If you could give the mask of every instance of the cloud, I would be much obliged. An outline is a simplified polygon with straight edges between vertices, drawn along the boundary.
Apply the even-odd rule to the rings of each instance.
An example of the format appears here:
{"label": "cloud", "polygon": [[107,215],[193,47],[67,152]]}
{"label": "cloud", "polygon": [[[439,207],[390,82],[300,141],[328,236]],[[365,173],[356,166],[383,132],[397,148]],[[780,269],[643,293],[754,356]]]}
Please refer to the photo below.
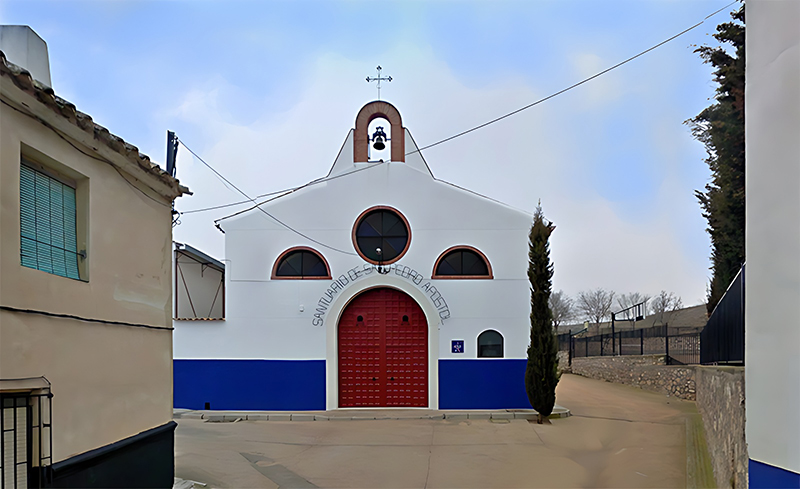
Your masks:
{"label": "cloud", "polygon": [[[668,170],[655,191],[637,203],[604,197],[588,169],[598,167],[600,157],[587,142],[593,129],[568,125],[573,113],[592,107],[616,105],[627,88],[621,79],[609,78],[588,83],[576,96],[548,102],[503,121],[423,152],[435,176],[531,212],[541,197],[545,212],[558,226],[551,245],[556,271],[554,286],[571,294],[596,287],[653,294],[663,289],[679,293],[688,305],[700,301],[705,287],[705,268],[698,269],[699,258],[708,250],[686,247],[682,227],[688,218],[698,226],[697,210],[674,196],[685,191],[679,171]],[[166,115],[185,125],[195,139],[186,143],[248,194],[254,195],[302,184],[327,173],[361,106],[375,97],[375,88],[362,80],[374,72],[374,61],[349,58],[335,51],[320,54],[307,69],[308,79],[295,96],[297,101],[284,110],[270,110],[268,96],[247,92],[222,76],[192,87]],[[393,45],[382,55],[384,74],[393,75],[393,81],[384,85],[382,96],[397,106],[418,145],[424,146],[494,118],[548,95],[522,78],[510,77],[479,88],[466,86],[428,45],[403,42]],[[242,196],[224,186],[212,173],[181,151],[178,162],[180,179],[194,190],[196,196],[178,201],[179,209],[199,208],[239,200]],[[224,256],[222,235],[212,226],[213,219],[232,213],[236,208],[184,216],[174,236],[218,257]],[[653,162],[660,180],[662,168],[670,168],[683,153],[670,150],[681,129],[667,131],[658,125],[646,127],[656,138],[655,147],[664,152]],[[582,76],[606,66],[598,56],[588,54],[575,56],[573,63]],[[224,101],[245,99],[252,109],[249,116],[238,115]],[[651,209],[647,220],[631,210],[630,206]]]}
{"label": "cloud", "polygon": [[[618,102],[623,93],[622,89],[624,85],[619,74],[612,71],[601,76],[582,86],[578,94],[585,109],[596,109],[608,106]],[[612,66],[616,63],[605,59],[595,53],[576,53],[569,57],[578,80],[582,80],[591,77]]]}

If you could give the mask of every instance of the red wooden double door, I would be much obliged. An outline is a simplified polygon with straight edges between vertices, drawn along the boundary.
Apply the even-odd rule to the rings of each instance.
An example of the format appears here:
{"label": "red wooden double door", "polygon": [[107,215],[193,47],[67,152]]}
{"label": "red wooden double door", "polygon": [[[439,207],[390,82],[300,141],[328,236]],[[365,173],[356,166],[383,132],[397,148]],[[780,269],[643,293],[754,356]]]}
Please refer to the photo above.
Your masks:
{"label": "red wooden double door", "polygon": [[426,318],[419,305],[407,294],[391,288],[370,289],[356,297],[344,310],[338,326],[339,407],[428,407],[428,330]]}

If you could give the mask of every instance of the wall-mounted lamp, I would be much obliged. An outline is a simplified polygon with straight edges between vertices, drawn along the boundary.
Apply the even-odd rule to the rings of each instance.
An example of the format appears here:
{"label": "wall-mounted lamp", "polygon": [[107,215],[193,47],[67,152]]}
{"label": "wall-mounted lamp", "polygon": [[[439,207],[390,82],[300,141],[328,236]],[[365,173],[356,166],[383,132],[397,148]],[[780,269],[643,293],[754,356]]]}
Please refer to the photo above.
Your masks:
{"label": "wall-mounted lamp", "polygon": [[383,267],[382,264],[382,251],[380,247],[376,247],[376,253],[378,256],[378,261],[377,272],[384,275],[388,274],[390,272],[390,268],[388,267]]}

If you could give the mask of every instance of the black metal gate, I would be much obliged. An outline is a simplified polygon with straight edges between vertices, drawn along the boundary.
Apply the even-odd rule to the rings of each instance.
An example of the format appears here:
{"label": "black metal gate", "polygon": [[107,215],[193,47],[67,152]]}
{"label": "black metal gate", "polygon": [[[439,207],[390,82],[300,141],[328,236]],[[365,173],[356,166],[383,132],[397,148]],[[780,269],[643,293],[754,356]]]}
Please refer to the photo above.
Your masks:
{"label": "black metal gate", "polygon": [[0,394],[0,489],[22,489],[42,487],[50,481],[49,468],[52,464],[52,432],[51,428],[52,416],[52,395],[49,388],[35,392],[14,392]]}
{"label": "black metal gate", "polygon": [[27,393],[20,395],[7,394],[0,396],[2,408],[2,414],[0,418],[0,432],[2,432],[2,440],[0,444],[0,488],[5,489],[28,489],[30,480],[32,449],[31,445],[32,433],[31,419],[32,415],[32,410]]}

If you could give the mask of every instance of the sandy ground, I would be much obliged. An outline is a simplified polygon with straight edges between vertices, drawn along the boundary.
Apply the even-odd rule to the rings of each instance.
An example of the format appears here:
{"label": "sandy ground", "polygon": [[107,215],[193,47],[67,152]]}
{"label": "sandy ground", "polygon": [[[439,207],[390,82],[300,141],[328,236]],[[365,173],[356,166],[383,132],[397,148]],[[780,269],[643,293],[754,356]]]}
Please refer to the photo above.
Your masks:
{"label": "sandy ground", "polygon": [[214,423],[193,419],[179,419],[176,437],[176,477],[207,483],[209,487],[232,488],[246,487],[283,488],[339,487],[364,488],[438,488],[619,487],[642,488],[686,487],[687,449],[686,445],[687,419],[697,415],[695,404],[634,388],[564,374],[557,390],[557,403],[572,410],[572,416],[541,425],[522,420],[481,420],[253,421]]}

